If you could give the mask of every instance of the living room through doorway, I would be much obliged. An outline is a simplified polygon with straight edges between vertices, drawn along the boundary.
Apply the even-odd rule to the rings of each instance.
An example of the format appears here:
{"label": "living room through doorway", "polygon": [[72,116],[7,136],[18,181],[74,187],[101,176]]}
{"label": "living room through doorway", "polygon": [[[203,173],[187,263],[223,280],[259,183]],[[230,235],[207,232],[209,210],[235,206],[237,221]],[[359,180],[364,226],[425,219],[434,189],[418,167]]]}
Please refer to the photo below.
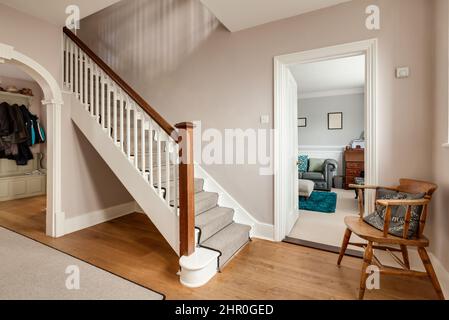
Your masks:
{"label": "living room through doorway", "polygon": [[345,229],[344,217],[359,214],[358,203],[355,191],[350,188],[350,184],[364,184],[365,172],[365,155],[366,145],[365,140],[366,106],[365,87],[366,79],[365,64],[365,54],[291,66],[290,70],[298,86],[298,204],[299,214],[296,223],[288,235],[287,241],[338,252]]}

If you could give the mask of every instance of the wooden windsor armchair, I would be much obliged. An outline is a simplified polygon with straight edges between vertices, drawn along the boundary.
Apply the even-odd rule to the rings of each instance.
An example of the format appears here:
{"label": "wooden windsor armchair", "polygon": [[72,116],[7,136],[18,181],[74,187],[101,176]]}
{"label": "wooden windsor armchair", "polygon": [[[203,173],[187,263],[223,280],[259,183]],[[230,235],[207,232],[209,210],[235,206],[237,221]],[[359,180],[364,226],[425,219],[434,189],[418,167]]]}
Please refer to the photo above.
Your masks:
{"label": "wooden windsor armchair", "polygon": [[[428,214],[428,207],[434,193],[437,189],[437,185],[428,182],[406,179],[401,179],[399,187],[388,188],[373,186],[369,186],[351,185],[350,187],[357,190],[359,197],[360,217],[349,216],[345,218],[345,223],[347,227],[344,237],[340,254],[337,265],[341,265],[342,260],[349,245],[360,247],[365,249],[360,283],[359,299],[363,299],[365,294],[366,286],[366,281],[368,277],[367,270],[370,265],[376,265],[379,269],[381,274],[410,276],[413,277],[425,277],[430,279],[434,287],[439,298],[444,300],[444,296],[430,259],[425,248],[429,247],[429,241],[423,234]],[[383,231],[376,228],[364,221],[364,198],[365,190],[376,190],[376,205],[382,206],[386,208],[385,213]],[[390,226],[393,208],[402,206],[407,207],[406,211],[402,237],[390,234]],[[378,193],[380,189],[410,194],[424,194],[423,199],[411,200],[398,199],[388,200],[378,199]],[[424,265],[426,272],[411,271],[408,250],[409,246],[417,248],[420,257]],[[374,254],[373,249],[387,251],[402,268],[384,266]],[[409,230],[412,219],[412,207],[418,207],[422,208],[419,220],[419,225],[416,234],[410,236]],[[367,243],[351,243],[350,240],[352,233],[367,241]],[[402,261],[395,253],[398,252],[402,254]]]}

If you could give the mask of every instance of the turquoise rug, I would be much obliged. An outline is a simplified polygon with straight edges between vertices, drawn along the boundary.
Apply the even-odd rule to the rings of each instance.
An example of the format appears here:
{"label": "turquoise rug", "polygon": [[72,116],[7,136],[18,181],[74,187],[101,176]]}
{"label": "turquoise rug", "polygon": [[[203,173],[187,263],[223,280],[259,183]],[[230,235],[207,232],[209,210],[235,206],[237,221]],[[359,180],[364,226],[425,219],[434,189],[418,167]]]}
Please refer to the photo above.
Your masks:
{"label": "turquoise rug", "polygon": [[337,194],[332,192],[322,192],[314,191],[308,199],[304,197],[299,197],[299,206],[300,210],[312,211],[316,212],[329,213],[335,213],[337,204]]}

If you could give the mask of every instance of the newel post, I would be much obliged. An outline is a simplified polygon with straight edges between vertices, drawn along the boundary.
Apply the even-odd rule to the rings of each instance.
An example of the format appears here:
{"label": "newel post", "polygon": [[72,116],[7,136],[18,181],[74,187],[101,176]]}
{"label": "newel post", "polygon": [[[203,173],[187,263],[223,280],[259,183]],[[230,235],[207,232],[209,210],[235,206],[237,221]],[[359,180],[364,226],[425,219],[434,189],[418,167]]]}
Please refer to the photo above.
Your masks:
{"label": "newel post", "polygon": [[181,161],[179,165],[179,196],[180,218],[179,230],[180,234],[180,256],[189,256],[193,254],[195,250],[195,218],[194,177],[193,130],[195,126],[193,123],[186,122],[175,125],[178,130],[179,128],[179,144],[180,154],[179,154]]}

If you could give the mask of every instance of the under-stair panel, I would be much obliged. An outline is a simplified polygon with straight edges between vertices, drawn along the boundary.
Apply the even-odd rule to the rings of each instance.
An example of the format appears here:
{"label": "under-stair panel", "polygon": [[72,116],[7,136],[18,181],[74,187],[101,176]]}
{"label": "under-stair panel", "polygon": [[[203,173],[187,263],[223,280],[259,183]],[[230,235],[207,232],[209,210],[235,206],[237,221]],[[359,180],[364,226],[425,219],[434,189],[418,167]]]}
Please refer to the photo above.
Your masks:
{"label": "under-stair panel", "polygon": [[151,188],[147,178],[143,177],[141,172],[134,167],[127,157],[116,144],[114,144],[107,132],[98,125],[96,118],[86,111],[83,105],[73,95],[72,100],[71,116],[74,122],[101,156],[117,177],[168,242],[175,251],[179,253],[179,222],[178,217],[167,203],[162,201],[156,190]]}

